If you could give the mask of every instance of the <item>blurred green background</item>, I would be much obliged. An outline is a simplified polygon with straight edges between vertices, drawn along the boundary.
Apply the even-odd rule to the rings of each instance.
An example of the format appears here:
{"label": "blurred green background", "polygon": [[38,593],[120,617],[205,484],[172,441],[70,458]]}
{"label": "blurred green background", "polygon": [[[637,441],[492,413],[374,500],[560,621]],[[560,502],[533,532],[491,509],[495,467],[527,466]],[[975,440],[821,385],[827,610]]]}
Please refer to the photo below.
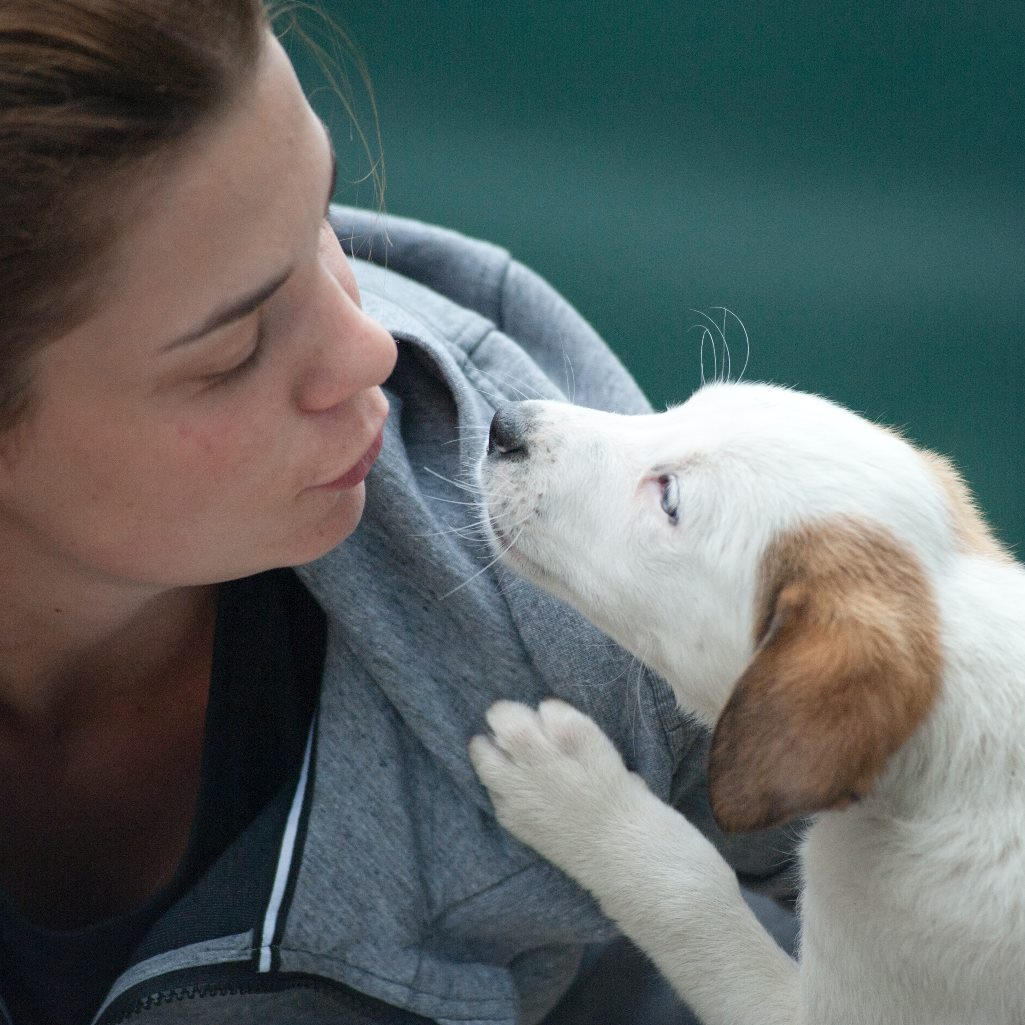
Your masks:
{"label": "blurred green background", "polygon": [[[682,400],[702,381],[702,311],[722,322],[721,306],[737,314],[751,339],[747,378],[781,382],[829,395],[956,459],[1005,542],[1025,542],[1025,468],[1019,414],[1025,381],[1021,355],[1025,329],[1025,3],[788,2],[674,3],[669,0],[510,0],[319,0],[364,56],[376,97],[387,177],[386,210],[439,223],[506,246],[564,293],[613,346],[657,406]],[[341,109],[311,62],[299,60],[301,78],[330,126],[353,181],[368,168]],[[744,330],[727,318],[734,377],[745,363]],[[342,184],[337,199],[373,206],[372,186]],[[373,116],[356,88],[361,123],[372,128]],[[715,373],[712,350],[705,341],[704,374]]]}

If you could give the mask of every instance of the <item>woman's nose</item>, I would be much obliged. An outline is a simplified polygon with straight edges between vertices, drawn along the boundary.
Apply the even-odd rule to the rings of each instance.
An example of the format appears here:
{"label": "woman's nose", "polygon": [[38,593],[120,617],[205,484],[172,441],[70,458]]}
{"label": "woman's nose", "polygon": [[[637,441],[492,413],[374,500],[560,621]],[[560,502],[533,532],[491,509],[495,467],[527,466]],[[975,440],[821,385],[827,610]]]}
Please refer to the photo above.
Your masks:
{"label": "woman's nose", "polygon": [[344,291],[339,299],[322,312],[316,324],[317,337],[300,383],[298,403],[304,411],[313,412],[328,410],[343,403],[357,393],[382,384],[393,370],[397,355],[396,343],[388,331],[365,313],[351,296]]}

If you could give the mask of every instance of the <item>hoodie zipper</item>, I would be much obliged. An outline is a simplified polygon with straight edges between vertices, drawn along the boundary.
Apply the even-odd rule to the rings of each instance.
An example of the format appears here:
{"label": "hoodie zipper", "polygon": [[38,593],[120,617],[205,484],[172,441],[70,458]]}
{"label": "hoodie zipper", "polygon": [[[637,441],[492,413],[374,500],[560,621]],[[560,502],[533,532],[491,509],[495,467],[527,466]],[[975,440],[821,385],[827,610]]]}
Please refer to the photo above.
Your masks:
{"label": "hoodie zipper", "polygon": [[[434,1020],[422,1017],[411,1011],[385,1005],[371,998],[364,998],[357,991],[321,976],[302,973],[253,973],[251,966],[224,966],[222,975],[189,981],[189,975],[195,976],[195,971],[186,969],[164,976],[164,987],[154,992],[151,982],[143,993],[141,985],[117,998],[95,1021],[93,1025],[133,1025],[137,1021],[144,1023],[146,1012],[181,1004],[181,1021],[191,1020],[189,1004],[193,1001],[221,997],[242,998],[253,995],[305,990],[335,993],[330,1012],[334,1021],[341,1009],[345,1020],[369,1022],[378,1021],[385,1025],[429,1025]],[[352,1018],[344,1014],[347,993],[351,1002]],[[380,1007],[380,1011],[368,1013],[367,1000]]]}
{"label": "hoodie zipper", "polygon": [[186,1004],[191,1001],[214,997],[243,997],[247,995],[295,990],[332,988],[330,984],[313,976],[299,975],[265,975],[253,976],[247,972],[240,977],[206,981],[186,982],[176,985],[172,984],[154,992],[149,986],[144,994],[133,996],[130,991],[116,999],[95,1022],[94,1025],[122,1025],[144,1015],[151,1010],[171,1004]]}

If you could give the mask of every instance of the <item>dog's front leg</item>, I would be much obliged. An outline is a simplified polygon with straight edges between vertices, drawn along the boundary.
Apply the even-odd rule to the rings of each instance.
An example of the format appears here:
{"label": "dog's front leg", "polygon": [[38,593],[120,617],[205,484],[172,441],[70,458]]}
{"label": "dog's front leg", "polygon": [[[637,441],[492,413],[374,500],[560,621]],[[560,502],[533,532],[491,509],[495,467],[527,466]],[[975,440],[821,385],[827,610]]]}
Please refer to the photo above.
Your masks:
{"label": "dog's front leg", "polygon": [[797,966],[760,926],[742,897],[734,874],[713,846],[697,829],[657,798],[637,775],[628,772],[614,746],[593,721],[561,701],[549,700],[536,711],[514,702],[498,702],[487,714],[492,737],[475,737],[471,743],[471,758],[503,825],[590,891],[608,916],[651,958],[706,1025],[793,1025],[800,1021]]}

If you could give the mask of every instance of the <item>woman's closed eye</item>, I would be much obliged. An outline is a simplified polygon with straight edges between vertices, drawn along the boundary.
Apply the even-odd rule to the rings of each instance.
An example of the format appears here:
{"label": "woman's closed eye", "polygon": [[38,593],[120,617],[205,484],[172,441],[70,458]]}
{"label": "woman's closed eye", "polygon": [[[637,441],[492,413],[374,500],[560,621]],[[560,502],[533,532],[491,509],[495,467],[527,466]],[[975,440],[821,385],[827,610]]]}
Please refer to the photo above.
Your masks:
{"label": "woman's closed eye", "polygon": [[261,309],[255,313],[256,323],[251,346],[245,354],[226,369],[217,371],[203,375],[203,379],[212,386],[218,386],[227,385],[241,379],[258,366],[266,349],[266,339],[265,322]]}

